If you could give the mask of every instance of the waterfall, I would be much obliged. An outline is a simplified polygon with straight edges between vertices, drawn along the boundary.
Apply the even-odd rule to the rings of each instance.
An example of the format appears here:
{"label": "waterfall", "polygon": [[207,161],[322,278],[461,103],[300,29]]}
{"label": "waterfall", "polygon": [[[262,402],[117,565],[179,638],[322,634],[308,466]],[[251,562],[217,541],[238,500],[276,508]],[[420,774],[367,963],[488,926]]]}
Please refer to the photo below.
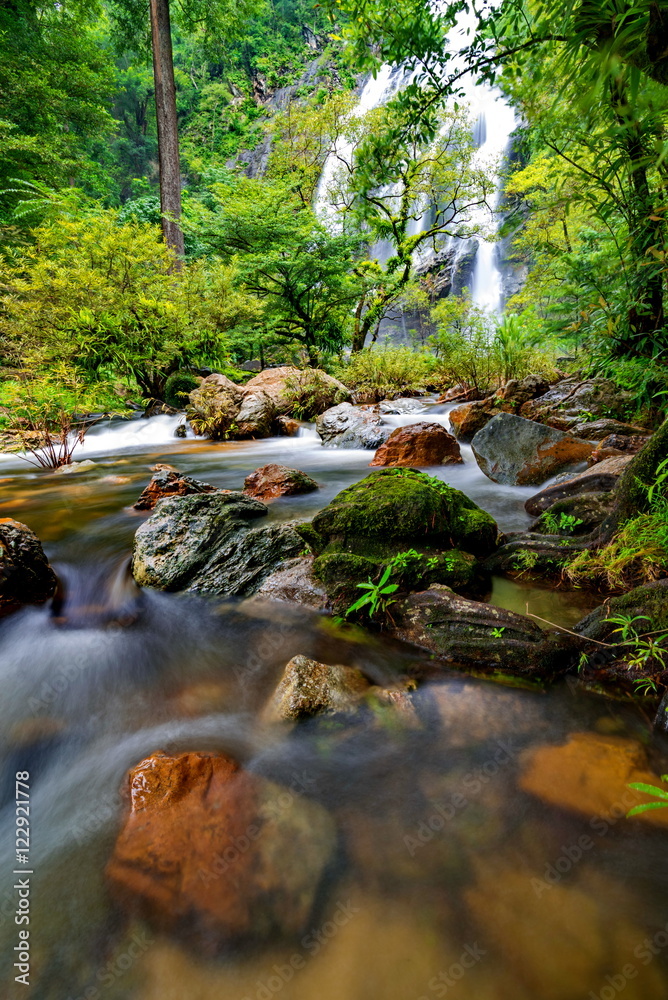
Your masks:
{"label": "waterfall", "polygon": [[[492,163],[498,168],[509,151],[512,132],[516,125],[514,112],[499,90],[486,83],[479,83],[469,74],[463,78],[463,90],[474,122],[473,137],[477,150],[475,161],[482,166]],[[468,282],[474,304],[492,313],[499,313],[502,309],[502,278],[496,243],[480,238],[477,242],[477,250],[471,276]],[[375,78],[371,76],[364,86],[353,114],[360,116],[387,103],[412,77],[404,67],[384,64]],[[317,189],[314,206],[317,216],[337,226],[337,213],[328,197],[342,165],[351,168],[353,156],[352,144],[341,139],[326,159]],[[469,213],[468,224],[479,229],[482,237],[493,235],[497,228],[492,214],[484,206]],[[461,14],[449,37],[453,49],[458,50],[468,31],[476,27],[476,15],[467,11]],[[470,249],[470,240],[452,237],[444,244],[451,252],[453,274]],[[426,205],[421,218],[409,224],[409,233],[414,236],[427,228],[433,207]],[[497,170],[497,181],[489,208],[494,212],[498,208],[502,186],[500,170]],[[382,262],[389,256],[390,246],[382,243],[372,247],[372,255]],[[430,247],[416,258],[416,263],[426,267],[434,255]]]}

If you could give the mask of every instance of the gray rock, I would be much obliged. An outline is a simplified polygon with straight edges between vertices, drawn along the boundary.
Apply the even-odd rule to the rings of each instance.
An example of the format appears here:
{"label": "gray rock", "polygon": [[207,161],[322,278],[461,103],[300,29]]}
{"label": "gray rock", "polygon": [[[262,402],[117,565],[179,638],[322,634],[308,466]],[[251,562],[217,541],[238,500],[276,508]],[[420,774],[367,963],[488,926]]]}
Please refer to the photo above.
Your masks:
{"label": "gray rock", "polygon": [[161,590],[194,592],[226,596],[249,596],[256,593],[263,581],[287,559],[296,556],[303,548],[303,541],[290,525],[280,524],[257,526],[253,522],[267,514],[268,508],[263,504],[240,493],[215,494],[161,500],[153,513],[136,531],[132,567],[133,575],[139,585]]}
{"label": "gray rock", "polygon": [[592,416],[595,421],[605,418],[623,419],[628,406],[634,402],[632,394],[621,391],[613,381],[605,379],[592,379],[580,382],[576,377],[558,383],[543,395],[524,404],[520,412],[523,417],[548,423],[560,429],[569,429],[578,424],[582,424],[584,412]]}
{"label": "gray rock", "polygon": [[329,602],[326,592],[321,583],[314,578],[312,570],[314,560],[312,556],[297,557],[286,562],[276,571],[266,578],[256,593],[256,597],[271,600],[277,600],[305,606],[318,611],[324,610]]}
{"label": "gray rock", "polygon": [[316,422],[316,428],[325,446],[352,449],[377,449],[390,435],[395,428],[384,425],[377,410],[360,408],[348,403],[342,403],[320,414]]}
{"label": "gray rock", "polygon": [[379,413],[385,415],[399,415],[423,412],[425,409],[424,401],[416,398],[407,398],[401,397],[395,400],[383,400],[378,407]]}
{"label": "gray rock", "polygon": [[236,423],[237,427],[234,436],[240,438],[264,438],[270,436],[276,414],[276,407],[270,396],[263,391],[259,390],[254,392],[245,392],[241,407],[236,416]]}
{"label": "gray rock", "polygon": [[525,485],[540,484],[552,475],[569,466],[573,466],[585,461],[593,451],[592,444],[555,429],[512,414],[500,413],[475,434],[472,443],[472,449],[479,466],[486,476],[495,482],[510,485]]}
{"label": "gray rock", "polygon": [[24,604],[41,603],[47,600],[54,594],[57,582],[56,577],[47,560],[38,537],[23,523],[10,519],[3,519],[0,525],[0,615],[13,610]]}

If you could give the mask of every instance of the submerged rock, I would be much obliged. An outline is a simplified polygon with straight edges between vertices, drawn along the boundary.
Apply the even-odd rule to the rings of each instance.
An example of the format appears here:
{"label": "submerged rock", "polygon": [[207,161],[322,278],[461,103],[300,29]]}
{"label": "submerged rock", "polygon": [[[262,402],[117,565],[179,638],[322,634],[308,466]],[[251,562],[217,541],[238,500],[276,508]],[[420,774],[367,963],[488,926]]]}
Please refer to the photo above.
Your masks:
{"label": "submerged rock", "polygon": [[[545,745],[527,752],[519,784],[521,789],[558,808],[567,809],[588,818],[599,817],[608,821],[616,821],[624,817],[632,807],[648,801],[647,795],[627,788],[629,784],[639,782],[660,786],[661,779],[650,770],[645,749],[636,741],[620,737],[583,732],[573,734],[565,745],[557,746]],[[633,822],[668,827],[668,809],[655,809],[633,818]]]}
{"label": "submerged rock", "polygon": [[494,417],[472,440],[472,450],[483,473],[494,482],[510,485],[526,485],[539,484],[566,467],[585,461],[593,451],[593,445],[589,442],[577,439],[559,430],[510,414],[503,413]]}
{"label": "submerged rock", "polygon": [[258,590],[262,582],[287,559],[296,556],[303,548],[303,540],[291,526],[286,524],[254,525],[269,512],[267,506],[241,493],[230,492],[164,499],[135,534],[132,571],[138,585],[162,590],[195,592],[225,596],[250,596]]}
{"label": "submerged rock", "polygon": [[0,615],[8,613],[25,604],[38,604],[47,601],[56,591],[57,579],[45,555],[38,537],[26,525],[11,518],[1,518],[0,523]]}
{"label": "submerged rock", "polygon": [[264,713],[264,718],[275,718],[292,721],[323,714],[350,714],[358,710],[360,700],[370,687],[370,683],[358,669],[340,665],[331,665],[319,662],[302,655],[292,658],[285,668],[284,673],[272,698]]}
{"label": "submerged rock", "polygon": [[459,463],[463,461],[459,446],[453,436],[449,434],[441,424],[424,421],[396,429],[379,448],[370,464],[372,466],[391,467],[389,466],[418,467]]}
{"label": "submerged rock", "polygon": [[153,510],[157,503],[164,498],[176,496],[180,497],[197,494],[218,492],[216,488],[207,483],[197,480],[168,469],[158,469],[147,486],[133,506],[138,510]]}
{"label": "submerged rock", "polygon": [[376,449],[391,435],[393,428],[384,424],[376,408],[366,409],[346,402],[329,409],[319,416],[316,422],[316,428],[325,446],[355,449]]}
{"label": "submerged rock", "polygon": [[297,935],[307,927],[321,879],[335,849],[335,829],[330,816],[321,806],[242,768],[232,759],[222,755],[192,752],[172,756],[159,752],[142,761],[128,775],[130,808],[106,871],[114,895],[127,906],[136,909],[160,929],[184,932],[207,952],[214,953],[242,941],[262,941],[274,935]]}
{"label": "submerged rock", "polygon": [[258,499],[264,501],[287,495],[296,495],[312,492],[319,489],[319,484],[305,473],[279,464],[269,464],[256,470],[245,479],[244,488],[245,493]]}

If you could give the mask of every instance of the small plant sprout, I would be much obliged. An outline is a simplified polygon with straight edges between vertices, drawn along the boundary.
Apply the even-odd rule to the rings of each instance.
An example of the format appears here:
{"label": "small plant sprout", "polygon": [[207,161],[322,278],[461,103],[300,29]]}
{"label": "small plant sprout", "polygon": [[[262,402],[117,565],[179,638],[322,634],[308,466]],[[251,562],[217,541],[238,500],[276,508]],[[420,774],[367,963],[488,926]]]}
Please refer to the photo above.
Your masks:
{"label": "small plant sprout", "polygon": [[491,636],[495,638],[501,638],[505,631],[505,627],[494,627],[491,632]]}
{"label": "small plant sprout", "polygon": [[[668,808],[668,790],[660,788],[656,786],[644,783],[632,783],[626,786],[632,790],[640,792],[654,797],[659,800],[638,805],[629,810],[627,814],[627,818],[644,813],[650,810],[662,808]],[[668,782],[668,775],[661,775],[661,781],[665,783]]]}
{"label": "small plant sprout", "polygon": [[378,610],[385,612],[390,604],[394,603],[394,599],[388,596],[398,591],[398,584],[388,584],[392,569],[391,563],[385,569],[378,583],[374,583],[370,578],[364,583],[357,584],[358,588],[366,592],[345,611],[346,616],[356,611],[367,608],[370,619]]}

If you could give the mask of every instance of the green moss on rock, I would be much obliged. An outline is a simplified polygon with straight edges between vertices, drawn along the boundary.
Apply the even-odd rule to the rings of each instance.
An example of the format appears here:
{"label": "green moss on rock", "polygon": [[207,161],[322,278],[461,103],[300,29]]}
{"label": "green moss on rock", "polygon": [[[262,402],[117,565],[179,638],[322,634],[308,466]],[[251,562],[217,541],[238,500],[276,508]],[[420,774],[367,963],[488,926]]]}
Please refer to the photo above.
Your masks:
{"label": "green moss on rock", "polygon": [[432,476],[410,469],[393,468],[380,470],[341,492],[313,521],[313,528],[328,546],[334,543],[348,551],[364,555],[372,554],[379,558],[391,551],[397,552],[414,544],[429,545],[440,548],[461,548],[475,555],[486,556],[495,549],[498,531],[495,521],[464,494]]}

